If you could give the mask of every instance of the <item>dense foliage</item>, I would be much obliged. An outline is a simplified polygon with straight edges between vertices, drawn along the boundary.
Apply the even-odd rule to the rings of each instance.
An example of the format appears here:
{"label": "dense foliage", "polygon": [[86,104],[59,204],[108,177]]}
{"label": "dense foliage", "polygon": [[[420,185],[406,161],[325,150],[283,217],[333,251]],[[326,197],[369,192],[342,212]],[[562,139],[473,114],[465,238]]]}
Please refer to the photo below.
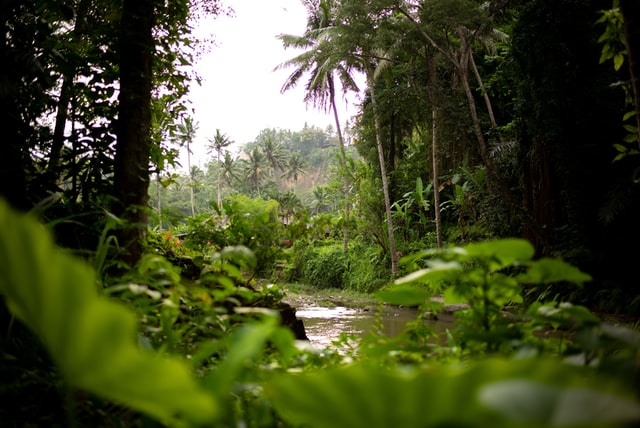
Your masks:
{"label": "dense foliage", "polygon": [[[503,312],[501,308],[523,302],[521,284],[540,285],[559,282],[580,285],[590,277],[558,259],[531,260],[535,249],[524,240],[501,240],[441,251],[425,251],[404,261],[415,264],[427,259],[427,266],[397,281],[395,286],[378,294],[384,300],[395,304],[416,305],[437,314],[442,305],[429,300],[433,294],[444,292],[445,302],[467,301],[470,305],[459,314],[459,331],[450,332],[448,345],[437,346],[430,338],[433,334],[419,318],[398,337],[389,339],[374,332],[363,340],[352,364],[349,357],[326,350],[322,353],[296,347],[291,330],[278,325],[278,312],[267,309],[282,293],[275,286],[258,291],[241,285],[242,272],[256,263],[249,251],[230,248],[204,260],[201,280],[185,284],[171,265],[159,255],[148,255],[134,271],[97,294],[95,273],[85,264],[53,246],[50,235],[32,218],[15,214],[3,203],[0,207],[0,224],[8,231],[0,240],[2,292],[9,310],[40,340],[51,361],[37,368],[53,371],[45,378],[32,370],[19,374],[31,349],[25,333],[15,336],[12,328],[4,341],[3,377],[23,401],[3,410],[3,421],[13,425],[61,423],[108,426],[134,425],[147,415],[166,426],[235,425],[260,426],[381,426],[401,422],[405,427],[446,424],[509,426],[612,426],[640,419],[640,405],[631,397],[640,390],[637,374],[631,376],[640,348],[640,334],[628,328],[602,322],[584,307],[558,302],[539,303]],[[34,401],[24,394],[40,384],[69,391],[66,412],[33,412]],[[105,296],[105,292],[129,302],[137,309],[138,332],[133,312]],[[72,392],[76,388],[92,395],[83,397]],[[55,397],[55,388],[42,398]],[[125,407],[118,411],[109,402]],[[180,361],[176,354],[188,356]]]}
{"label": "dense foliage", "polygon": [[[190,31],[200,16],[223,13],[219,1],[91,0],[7,2],[2,11],[0,103],[5,113],[0,161],[0,370],[3,425],[16,426],[630,426],[640,421],[638,298],[634,244],[640,237],[638,185],[638,63],[640,9],[629,0],[424,0],[303,0],[309,19],[302,35],[279,35],[284,47],[303,50],[278,67],[292,70],[282,89],[305,84],[305,102],[335,114],[335,128],[265,129],[235,153],[233,140],[220,129],[208,138],[210,159],[178,170],[178,149],[189,151],[199,127],[187,109],[192,60],[202,47]],[[417,307],[416,317],[397,337],[386,337],[376,329],[357,342],[346,336],[325,350],[304,346],[304,333],[292,307],[282,301],[295,281],[317,289],[339,289],[369,293],[383,304]],[[336,99],[341,91],[358,91],[361,101],[353,124],[337,116]],[[439,336],[425,322],[455,307],[455,326]]]}

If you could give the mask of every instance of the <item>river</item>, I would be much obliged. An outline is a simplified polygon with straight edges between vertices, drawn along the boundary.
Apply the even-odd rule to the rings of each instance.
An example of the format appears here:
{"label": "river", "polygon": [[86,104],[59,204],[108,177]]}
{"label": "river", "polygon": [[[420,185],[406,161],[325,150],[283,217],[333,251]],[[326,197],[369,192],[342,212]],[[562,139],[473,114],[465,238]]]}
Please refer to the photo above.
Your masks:
{"label": "river", "polygon": [[[296,308],[296,316],[303,321],[306,333],[311,343],[319,347],[333,347],[333,341],[338,340],[342,332],[361,338],[370,332],[376,325],[376,318],[381,319],[381,333],[389,337],[393,337],[399,334],[408,322],[414,320],[417,315],[417,309],[385,305],[377,309],[365,308],[351,308],[343,306],[327,307],[310,305]],[[454,321],[453,316],[449,314],[440,314],[438,320],[426,321],[435,333],[441,336],[445,333],[447,329],[452,328]]]}

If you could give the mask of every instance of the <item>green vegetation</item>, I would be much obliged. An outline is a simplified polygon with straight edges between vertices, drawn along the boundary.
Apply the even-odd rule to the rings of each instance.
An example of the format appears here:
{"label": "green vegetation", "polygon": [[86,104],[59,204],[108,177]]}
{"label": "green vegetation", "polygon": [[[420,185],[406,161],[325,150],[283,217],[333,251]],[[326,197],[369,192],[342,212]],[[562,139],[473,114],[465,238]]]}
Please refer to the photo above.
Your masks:
{"label": "green vegetation", "polygon": [[[228,248],[205,262],[200,280],[192,284],[183,283],[166,260],[157,255],[142,259],[137,270],[96,295],[96,278],[85,263],[54,247],[49,235],[33,219],[13,213],[4,203],[0,210],[0,221],[5,231],[0,242],[2,292],[10,312],[37,336],[52,359],[55,383],[65,390],[84,390],[96,398],[69,396],[65,417],[69,424],[131,424],[142,416],[130,412],[119,421],[101,401],[106,400],[144,414],[167,426],[233,426],[241,423],[253,426],[385,426],[400,422],[407,427],[456,423],[468,426],[556,426],[610,426],[639,420],[640,406],[632,397],[640,386],[636,375],[629,377],[640,353],[640,334],[626,327],[604,323],[583,307],[558,302],[540,303],[513,310],[508,317],[500,308],[523,301],[519,284],[583,283],[589,276],[557,259],[530,260],[534,249],[524,240],[507,240],[475,244],[442,252],[424,252],[405,261],[416,263],[428,256],[428,266],[396,281],[397,286],[378,293],[384,301],[438,310],[428,297],[444,289],[445,301],[468,301],[469,308],[460,313],[459,332],[451,332],[448,346],[436,346],[427,340],[429,330],[417,318],[400,337],[389,339],[372,333],[362,341],[355,364],[337,354],[297,349],[291,330],[278,325],[278,312],[270,309],[283,295],[275,286],[257,292],[241,285],[242,266],[249,269],[256,263],[249,251]],[[10,330],[5,342],[3,374],[18,391],[35,381],[33,370],[15,378],[26,344]],[[36,403],[25,400],[2,418],[16,425]],[[117,295],[137,310],[139,344],[136,340],[134,313],[103,294]],[[36,421],[58,421],[63,415],[45,414]],[[134,279],[146,279],[147,285],[135,283]]]}
{"label": "green vegetation", "polygon": [[[0,43],[0,106],[5,114],[0,161],[0,416],[3,426],[348,427],[496,426],[627,427],[640,423],[640,343],[635,242],[640,241],[638,182],[638,36],[640,9],[633,0],[596,1],[558,0],[489,1],[303,0],[309,18],[303,34],[279,36],[284,48],[302,49],[281,66],[293,69],[282,90],[305,84],[305,102],[334,113],[335,128],[265,129],[236,153],[223,125],[211,136],[207,163],[177,172],[177,153],[190,147],[199,129],[188,109],[189,67],[202,45],[191,32],[193,20],[225,11],[218,1],[88,0],[9,2],[0,12],[6,36]],[[388,338],[377,327],[357,341],[345,334],[329,349],[310,348],[292,305],[307,299],[338,306],[357,300],[382,325],[383,304],[415,307],[416,315],[399,334]],[[362,102],[352,123],[344,123],[335,110],[340,91],[358,91]],[[455,326],[438,335],[430,323],[453,310]]]}

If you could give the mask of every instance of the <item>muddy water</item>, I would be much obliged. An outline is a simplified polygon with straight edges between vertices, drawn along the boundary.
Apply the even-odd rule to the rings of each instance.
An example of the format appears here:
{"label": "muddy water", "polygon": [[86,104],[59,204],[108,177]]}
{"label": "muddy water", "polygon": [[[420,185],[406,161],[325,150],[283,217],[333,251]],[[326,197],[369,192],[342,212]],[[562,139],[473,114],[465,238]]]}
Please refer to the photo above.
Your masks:
{"label": "muddy water", "polygon": [[[331,347],[333,341],[337,340],[341,333],[352,334],[359,338],[363,337],[375,327],[376,323],[377,312],[381,310],[382,333],[390,338],[399,334],[407,322],[415,319],[417,315],[417,310],[413,308],[406,308],[390,306],[385,306],[380,309],[362,309],[337,306],[332,308],[317,306],[307,306],[296,309],[296,316],[303,321],[307,336],[312,344],[322,347]],[[447,329],[453,327],[453,315],[440,315],[437,321],[427,321],[434,332],[442,336]]]}

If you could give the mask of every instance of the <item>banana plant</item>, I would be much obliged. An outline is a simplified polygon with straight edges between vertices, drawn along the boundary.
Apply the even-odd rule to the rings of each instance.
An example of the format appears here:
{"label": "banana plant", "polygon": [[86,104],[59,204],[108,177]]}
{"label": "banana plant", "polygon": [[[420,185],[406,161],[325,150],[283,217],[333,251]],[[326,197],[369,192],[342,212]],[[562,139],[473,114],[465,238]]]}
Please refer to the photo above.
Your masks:
{"label": "banana plant", "polygon": [[429,184],[425,189],[422,180],[419,176],[416,180],[415,190],[405,193],[400,201],[396,201],[392,206],[392,213],[397,224],[402,224],[403,233],[407,238],[411,238],[409,234],[416,222],[423,228],[431,221],[426,217],[431,207],[430,201],[432,197],[433,189],[433,185]]}

